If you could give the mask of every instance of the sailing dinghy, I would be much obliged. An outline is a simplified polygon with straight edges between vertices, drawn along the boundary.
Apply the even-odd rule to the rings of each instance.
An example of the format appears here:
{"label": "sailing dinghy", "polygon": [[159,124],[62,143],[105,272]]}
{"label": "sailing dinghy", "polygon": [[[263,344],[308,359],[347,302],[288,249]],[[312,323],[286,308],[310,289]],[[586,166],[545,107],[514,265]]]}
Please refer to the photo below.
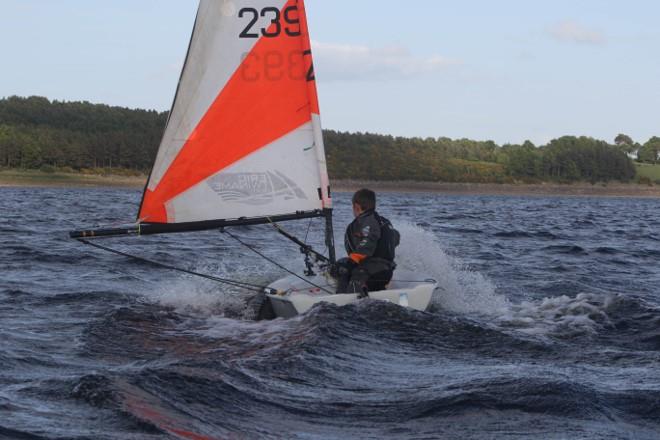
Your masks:
{"label": "sailing dinghy", "polygon": [[[326,276],[316,275],[314,267],[322,273],[336,260],[332,224],[332,201],[326,161],[308,27],[303,0],[201,0],[187,55],[162,140],[141,201],[137,222],[127,227],[72,231],[71,237],[90,244],[89,239],[127,235],[148,235],[221,229],[247,225],[272,224],[283,234],[298,244],[306,257],[307,270],[304,275],[291,275],[265,288],[262,294],[277,316],[290,317],[305,312],[319,301],[343,305],[358,301],[356,295],[334,295],[333,281]],[[420,310],[427,308],[437,284],[431,280],[425,282],[393,283],[388,291],[372,292],[368,296]],[[328,255],[322,255],[280,228],[277,223],[314,218],[325,218],[325,239]],[[251,286],[234,281],[234,285]]]}

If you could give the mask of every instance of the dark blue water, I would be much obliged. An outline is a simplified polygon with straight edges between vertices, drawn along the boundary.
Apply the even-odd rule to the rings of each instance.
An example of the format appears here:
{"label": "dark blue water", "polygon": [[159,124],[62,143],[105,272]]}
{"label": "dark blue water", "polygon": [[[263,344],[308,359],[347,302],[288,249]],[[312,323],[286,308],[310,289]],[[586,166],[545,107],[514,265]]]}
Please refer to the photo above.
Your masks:
{"label": "dark blue water", "polygon": [[[645,199],[484,197],[419,194],[383,194],[380,212],[392,219],[403,234],[399,265],[440,280],[431,313],[414,312],[389,304],[370,301],[342,308],[321,305],[299,319],[256,322],[245,320],[245,303],[251,294],[97,251],[67,239],[68,229],[132,220],[141,194],[132,190],[4,189],[0,196],[0,438],[17,439],[341,439],[345,438],[484,439],[660,439],[660,200]],[[273,281],[283,273],[217,231],[164,237],[119,239],[103,242],[129,252],[208,273],[258,283]],[[266,226],[234,230],[243,239],[294,270],[303,269],[298,251]],[[350,219],[349,194],[337,194],[336,228],[339,232]],[[321,221],[311,223],[309,240],[320,243]],[[299,236],[307,235],[308,222],[287,225]]]}

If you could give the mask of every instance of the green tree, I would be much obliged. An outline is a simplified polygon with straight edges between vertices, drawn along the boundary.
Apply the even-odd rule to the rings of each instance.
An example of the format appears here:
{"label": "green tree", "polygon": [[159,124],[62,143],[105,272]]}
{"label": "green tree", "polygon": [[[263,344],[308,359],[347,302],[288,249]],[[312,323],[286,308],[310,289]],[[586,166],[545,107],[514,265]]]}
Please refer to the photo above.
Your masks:
{"label": "green tree", "polygon": [[513,177],[525,180],[533,180],[538,179],[541,167],[541,153],[531,142],[527,142],[521,146],[517,145],[510,145],[503,148],[508,157],[506,165],[506,170],[509,175]]}
{"label": "green tree", "polygon": [[627,181],[631,180],[635,175],[634,165],[627,155],[619,149],[602,141],[587,137],[566,136],[550,142],[543,150],[543,172],[546,177],[556,180],[563,181],[585,180],[593,182],[614,180]]}
{"label": "green tree", "polygon": [[660,160],[660,137],[653,137],[646,143],[645,143],[639,151],[639,160],[650,163],[658,163]]}
{"label": "green tree", "polygon": [[620,146],[630,146],[634,145],[634,142],[630,136],[624,134],[621,134],[617,135],[614,141],[615,145]]}

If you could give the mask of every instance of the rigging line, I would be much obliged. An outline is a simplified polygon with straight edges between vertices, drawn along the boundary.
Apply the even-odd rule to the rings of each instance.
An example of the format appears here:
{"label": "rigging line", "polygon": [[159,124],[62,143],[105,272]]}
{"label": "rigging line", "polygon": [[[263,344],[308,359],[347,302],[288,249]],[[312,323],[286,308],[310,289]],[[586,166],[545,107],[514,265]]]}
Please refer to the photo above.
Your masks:
{"label": "rigging line", "polygon": [[233,280],[226,279],[200,273],[162,263],[133,255],[85,240],[81,239],[79,241],[84,244],[115,254],[150,264],[157,267],[176,271],[228,285],[235,287],[258,292],[268,291],[272,290],[267,287]]}
{"label": "rigging line", "polygon": [[300,246],[301,246],[301,251],[305,254],[311,253],[316,257],[317,261],[328,263],[330,262],[329,258],[315,251],[312,247],[301,241],[283,229],[280,225],[276,223],[269,217],[266,218],[270,223],[279,233]]}
{"label": "rigging line", "polygon": [[[307,242],[310,230],[312,225],[313,219],[310,219],[304,241],[305,244],[307,244]],[[271,222],[272,224],[272,221]]]}
{"label": "rigging line", "polygon": [[241,239],[224,229],[221,230],[221,231],[237,241],[239,243],[256,254],[263,258],[267,261],[288,273],[296,277],[312,286],[321,290],[331,295],[336,294],[306,279],[283,266],[267,256],[260,252],[255,248],[242,241]]}

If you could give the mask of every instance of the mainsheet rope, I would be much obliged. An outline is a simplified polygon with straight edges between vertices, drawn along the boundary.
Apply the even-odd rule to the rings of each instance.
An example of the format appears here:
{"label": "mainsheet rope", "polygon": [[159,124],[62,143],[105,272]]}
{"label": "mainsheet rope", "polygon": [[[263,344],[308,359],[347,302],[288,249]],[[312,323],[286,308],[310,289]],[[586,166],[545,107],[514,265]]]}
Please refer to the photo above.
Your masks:
{"label": "mainsheet rope", "polygon": [[[172,270],[216,282],[243,289],[256,292],[264,292],[277,293],[267,286],[258,285],[209,275],[158,262],[142,257],[130,254],[83,239],[77,240],[82,243],[101,250],[155,266],[165,269]],[[224,230],[222,231],[242,245],[272,264],[312,286],[331,295],[336,294],[304,278],[276,262],[246,243],[236,236]],[[414,280],[398,280],[394,279],[393,281],[404,283],[434,282],[436,281],[431,279],[412,281]]]}
{"label": "mainsheet rope", "polygon": [[248,249],[250,250],[264,259],[279,268],[312,286],[333,296],[335,293],[306,279],[273,260],[257,250],[257,249],[241,240],[240,238],[236,236],[224,229],[220,231],[226,234]]}
{"label": "mainsheet rope", "polygon": [[267,287],[249,283],[222,278],[200,273],[147,259],[147,258],[137,256],[124,252],[82,239],[78,239],[81,243],[115,254],[153,265],[165,269],[172,270],[224,284],[239,288],[256,292],[265,292],[275,293],[274,290]]}

